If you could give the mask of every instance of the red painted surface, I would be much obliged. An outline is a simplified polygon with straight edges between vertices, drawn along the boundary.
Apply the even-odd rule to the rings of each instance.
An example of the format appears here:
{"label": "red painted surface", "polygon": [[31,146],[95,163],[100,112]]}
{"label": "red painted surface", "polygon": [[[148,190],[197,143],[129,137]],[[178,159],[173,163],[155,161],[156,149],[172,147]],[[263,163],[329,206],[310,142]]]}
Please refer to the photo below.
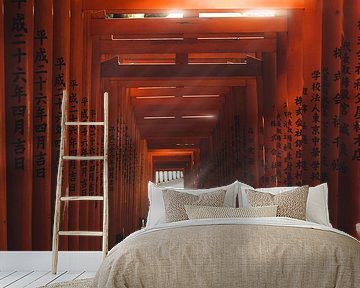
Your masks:
{"label": "red painted surface", "polygon": [[[214,40],[208,48],[203,41],[192,41],[196,36],[212,32],[217,36],[236,36],[235,25],[230,28],[228,21],[215,20],[205,23],[197,19],[187,18],[195,26],[190,30],[182,30],[184,25],[171,20],[164,22],[151,20],[148,28],[136,20],[122,30],[115,24],[86,9],[100,5],[100,1],[38,1],[18,4],[7,2],[0,23],[5,23],[4,35],[0,34],[0,44],[4,46],[0,53],[0,67],[4,72],[0,82],[0,133],[0,194],[0,249],[21,250],[50,250],[51,227],[56,179],[59,137],[58,128],[62,89],[67,89],[71,98],[69,115],[81,120],[99,121],[103,120],[103,92],[108,91],[110,95],[110,215],[109,246],[114,246],[117,237],[128,234],[139,228],[139,219],[147,215],[147,181],[152,179],[156,168],[180,165],[185,172],[185,184],[189,187],[206,187],[227,184],[237,179],[255,186],[317,184],[328,180],[331,223],[355,236],[354,224],[360,222],[359,173],[359,91],[357,66],[359,1],[267,1],[268,5],[305,8],[291,10],[288,15],[278,18],[261,30],[261,20],[251,19],[241,30],[264,32],[264,47],[256,43],[235,51]],[[119,43],[106,47],[111,38],[110,31],[119,31],[117,37],[128,36],[129,31],[141,31],[143,36],[152,37],[158,32],[150,27],[160,27],[158,33],[180,34],[186,38],[186,43],[176,48],[160,40],[153,52],[149,43],[140,42],[138,49],[130,50],[128,40],[120,58],[153,64],[157,61],[182,60],[185,69],[195,71],[191,76],[172,78],[162,74],[130,77],[118,77],[114,74],[101,74],[101,63],[117,56],[116,48]],[[102,193],[101,164],[90,162],[86,164],[65,165],[63,194],[69,189],[71,195],[86,194],[97,195]],[[62,208],[62,229],[100,230],[102,209],[99,203],[83,204]],[[219,71],[198,74],[186,61],[239,63],[245,52],[251,54],[247,61],[260,64],[256,74],[242,74],[238,70],[235,76],[223,77]],[[99,128],[71,132],[67,142],[66,152],[101,154],[103,131]],[[100,250],[100,240],[94,238],[60,237],[60,249]],[[46,79],[51,79],[41,87],[34,82],[40,74],[37,60],[39,48],[45,48],[48,58]],[[27,31],[24,35],[15,35],[11,22],[19,11],[24,14]],[[14,120],[22,120],[12,112],[16,105],[26,106],[24,133],[20,135]],[[15,169],[15,159],[22,150],[13,149],[17,139],[25,140],[24,169]],[[182,119],[181,116],[201,113],[215,115],[210,120]],[[38,113],[43,106],[48,127],[42,132],[36,132],[36,127],[42,123]],[[180,160],[169,152],[175,148],[192,152]],[[27,97],[13,98],[16,85],[23,84]],[[137,9],[142,5],[134,2],[116,2],[117,7]],[[172,120],[145,120],[144,116],[168,115],[176,117]],[[42,46],[36,39],[37,31],[46,28],[47,37]],[[185,98],[181,96],[188,95],[219,94],[218,98]],[[37,177],[37,169],[44,164],[47,178]],[[175,96],[168,99],[140,99],[135,97],[160,96]],[[145,86],[177,86],[164,89],[137,89]],[[35,101],[44,88],[46,103]],[[164,1],[157,1],[152,7],[169,7]],[[38,154],[46,151],[45,164],[39,161]],[[45,136],[45,144],[40,146],[38,136]],[[230,48],[249,44],[247,39]],[[102,1],[102,5],[116,5],[111,1]],[[249,1],[256,7],[264,1]],[[109,27],[99,32],[103,22]],[[208,67],[222,69],[220,63]],[[338,57],[333,57],[336,51],[343,53]],[[141,4],[149,8],[150,1]],[[15,44],[19,39],[27,44]],[[183,5],[190,5],[194,1],[188,1]],[[53,2],[54,15],[50,14]],[[26,75],[26,84],[21,78]]]}

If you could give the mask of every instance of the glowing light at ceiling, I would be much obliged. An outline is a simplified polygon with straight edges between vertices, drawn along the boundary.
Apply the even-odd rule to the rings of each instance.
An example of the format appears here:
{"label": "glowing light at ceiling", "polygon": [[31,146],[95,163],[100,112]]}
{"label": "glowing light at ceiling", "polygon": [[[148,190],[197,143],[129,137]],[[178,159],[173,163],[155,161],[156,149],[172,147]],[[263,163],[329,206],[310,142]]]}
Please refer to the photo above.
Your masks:
{"label": "glowing light at ceiling", "polygon": [[183,12],[179,11],[170,11],[168,15],[167,14],[166,18],[183,18]]}
{"label": "glowing light at ceiling", "polygon": [[246,10],[248,11],[239,12],[219,13],[199,13],[199,17],[202,18],[217,18],[236,17],[275,17],[276,15],[275,11],[273,10]]}

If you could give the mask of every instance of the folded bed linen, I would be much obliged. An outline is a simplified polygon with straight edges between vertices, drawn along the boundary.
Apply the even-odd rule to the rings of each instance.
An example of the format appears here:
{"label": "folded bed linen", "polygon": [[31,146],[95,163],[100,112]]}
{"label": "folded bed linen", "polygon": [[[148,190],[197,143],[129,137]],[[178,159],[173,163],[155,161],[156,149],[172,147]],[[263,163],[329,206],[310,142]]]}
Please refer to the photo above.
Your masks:
{"label": "folded bed linen", "polygon": [[105,259],[95,277],[92,287],[228,287],[320,287],[360,287],[360,242],[345,233],[330,227],[310,222],[280,217],[262,217],[260,218],[237,218],[188,220],[163,224],[135,232],[113,248]]}

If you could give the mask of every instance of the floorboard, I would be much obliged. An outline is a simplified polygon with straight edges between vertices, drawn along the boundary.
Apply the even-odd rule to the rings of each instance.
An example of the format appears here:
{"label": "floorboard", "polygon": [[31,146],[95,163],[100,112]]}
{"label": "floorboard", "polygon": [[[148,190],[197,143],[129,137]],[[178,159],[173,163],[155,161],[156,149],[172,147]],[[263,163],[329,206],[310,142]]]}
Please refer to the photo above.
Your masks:
{"label": "floorboard", "polygon": [[4,288],[9,286],[19,280],[28,275],[32,273],[33,272],[18,271],[14,273],[12,273],[9,275],[0,280],[0,287],[4,287]]}
{"label": "floorboard", "polygon": [[14,288],[27,287],[32,283],[39,279],[48,273],[50,272],[46,271],[32,271],[31,273],[13,283],[6,287],[7,288]]}
{"label": "floorboard", "polygon": [[103,256],[101,251],[59,251],[58,273],[54,275],[50,270],[52,266],[52,255],[51,251],[0,251],[0,288],[36,288],[55,283],[64,282],[79,279],[86,279],[94,277],[102,261]]}
{"label": "floorboard", "polygon": [[37,288],[41,286],[44,286],[52,282],[63,274],[67,272],[65,271],[61,271],[63,272],[58,272],[57,274],[53,274],[50,272],[47,273],[47,274],[33,282],[27,286],[24,287],[29,288]]}
{"label": "floorboard", "polygon": [[0,271],[0,280],[1,280],[6,277],[16,272],[17,271]]}
{"label": "floorboard", "polygon": [[74,280],[87,279],[95,277],[96,271],[61,271],[53,275],[51,271],[0,271],[0,288],[38,288],[38,287],[56,283],[70,281]]}
{"label": "floorboard", "polygon": [[80,275],[84,273],[84,271],[80,271],[75,272],[71,271],[67,271],[67,272],[63,274],[59,277],[55,279],[51,282],[51,284],[56,283],[68,281],[71,281],[78,278]]}
{"label": "floorboard", "polygon": [[86,271],[80,275],[75,279],[83,279],[94,278],[96,274],[96,272],[94,271]]}

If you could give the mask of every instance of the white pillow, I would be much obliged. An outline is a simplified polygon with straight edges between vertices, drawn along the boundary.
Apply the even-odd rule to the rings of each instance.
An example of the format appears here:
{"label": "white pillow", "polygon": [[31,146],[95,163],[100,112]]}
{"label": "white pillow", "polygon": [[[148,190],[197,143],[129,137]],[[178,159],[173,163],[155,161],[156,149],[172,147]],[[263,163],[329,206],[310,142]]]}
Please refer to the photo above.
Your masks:
{"label": "white pillow", "polygon": [[[246,191],[247,189],[256,190],[253,187],[241,182],[239,182],[239,190],[238,199],[239,207],[248,207],[250,206],[247,201]],[[248,205],[243,205],[243,203],[245,203]]]}
{"label": "white pillow", "polygon": [[[309,187],[309,191],[306,208],[306,220],[320,224],[332,227],[329,219],[328,202],[328,188],[327,183],[324,183],[314,187]],[[294,186],[292,187],[281,187],[261,188],[255,189],[256,191],[270,193],[275,195],[283,192],[291,190],[299,186]],[[240,189],[239,202],[239,207],[249,207],[246,194],[244,189]]]}
{"label": "white pillow", "polygon": [[195,195],[199,195],[205,193],[212,192],[220,190],[224,190],[226,191],[224,203],[224,207],[236,207],[236,197],[239,193],[240,182],[236,181],[231,184],[226,186],[218,187],[207,189],[178,189],[170,187],[160,187],[150,181],[149,181],[148,185],[148,189],[149,209],[146,227],[152,227],[159,224],[166,223],[165,212],[165,207],[164,203],[162,190],[170,189],[180,192],[184,192]]}

